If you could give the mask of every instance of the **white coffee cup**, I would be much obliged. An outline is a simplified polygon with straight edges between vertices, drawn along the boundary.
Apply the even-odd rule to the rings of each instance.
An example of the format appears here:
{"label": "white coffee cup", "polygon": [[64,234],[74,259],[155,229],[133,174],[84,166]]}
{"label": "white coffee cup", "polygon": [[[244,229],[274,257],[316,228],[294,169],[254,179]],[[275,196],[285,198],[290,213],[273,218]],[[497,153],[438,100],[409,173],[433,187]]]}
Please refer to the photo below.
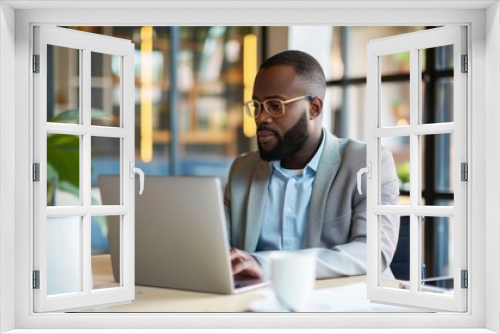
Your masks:
{"label": "white coffee cup", "polygon": [[271,272],[272,286],[279,303],[290,311],[302,311],[306,310],[311,298],[315,283],[316,265],[316,252],[313,250],[303,250],[294,252],[290,251],[280,251],[274,252],[270,255],[272,262]]}

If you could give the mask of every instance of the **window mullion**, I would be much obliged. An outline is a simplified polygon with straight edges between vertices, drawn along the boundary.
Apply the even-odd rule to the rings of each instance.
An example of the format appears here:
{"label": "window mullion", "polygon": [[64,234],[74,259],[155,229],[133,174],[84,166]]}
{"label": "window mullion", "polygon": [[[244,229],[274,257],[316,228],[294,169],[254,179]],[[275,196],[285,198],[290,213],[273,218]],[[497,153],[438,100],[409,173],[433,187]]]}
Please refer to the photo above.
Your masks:
{"label": "window mullion", "polygon": [[419,206],[412,208],[412,214],[419,215],[419,216],[440,217],[451,217],[455,215],[455,207],[453,206]]}
{"label": "window mullion", "polygon": [[413,47],[410,51],[410,126],[411,130],[410,137],[410,290],[412,294],[417,293],[419,288],[419,279],[421,276],[421,268],[416,264],[420,263],[421,250],[419,248],[419,232],[418,217],[413,214],[413,210],[417,208],[421,191],[420,187],[421,181],[420,155],[419,148],[419,136],[413,131],[419,125],[420,99],[421,89],[420,60],[421,52],[417,49]]}
{"label": "window mullion", "polygon": [[130,209],[126,207],[123,205],[99,205],[97,206],[91,206],[90,211],[91,214],[95,216],[104,216],[123,215],[129,213]]}
{"label": "window mullion", "polygon": [[95,136],[111,138],[122,138],[127,136],[130,131],[126,129],[120,127],[120,128],[109,127],[99,126],[91,126],[90,128],[90,132],[92,136]]}
{"label": "window mullion", "polygon": [[395,215],[406,216],[412,214],[421,216],[438,217],[449,217],[454,216],[455,212],[455,206],[414,206],[414,207],[406,205],[377,205],[372,210],[374,214],[381,215]]}
{"label": "window mullion", "polygon": [[378,205],[373,208],[373,213],[374,213],[378,215],[409,215],[411,211],[409,205]]}
{"label": "window mullion", "polygon": [[[135,210],[134,206],[135,196],[135,180],[130,178],[130,162],[135,161],[134,154],[134,83],[134,61],[133,54],[128,54],[121,58],[122,70],[121,74],[123,79],[120,89],[120,101],[121,125],[128,134],[121,140],[120,160],[121,158],[121,173],[122,177],[120,195],[121,193],[121,203],[129,214],[121,216],[122,246],[122,255],[121,264],[123,281],[122,282],[123,286],[131,291],[135,285],[135,263],[133,260],[135,256],[134,242],[135,238]],[[134,298],[132,293],[131,299]]]}
{"label": "window mullion", "polygon": [[83,50],[83,56],[82,63],[83,63],[81,76],[82,80],[81,89],[82,112],[81,113],[83,127],[87,131],[82,135],[81,146],[80,170],[82,171],[80,176],[80,180],[82,183],[79,187],[83,189],[82,200],[83,207],[90,207],[91,203],[91,182],[90,184],[91,176],[91,131],[89,131],[91,124],[91,57],[91,53],[88,48]]}
{"label": "window mullion", "polygon": [[373,106],[375,112],[367,113],[366,117],[367,131],[367,164],[371,163],[372,171],[372,178],[366,178],[367,184],[367,221],[375,223],[367,224],[367,246],[368,250],[367,255],[367,275],[368,296],[375,296],[378,289],[379,257],[375,249],[378,249],[377,241],[378,229],[378,216],[372,211],[379,203],[378,163],[379,139],[372,133],[379,127],[380,93],[380,57],[376,55],[369,43],[368,45],[367,70],[368,71],[367,84],[367,93],[366,97],[368,106]]}
{"label": "window mullion", "polygon": [[454,122],[447,122],[443,123],[423,124],[418,124],[411,126],[398,126],[378,128],[373,130],[373,134],[378,137],[401,136],[408,136],[412,133],[420,135],[428,135],[443,134],[454,133],[455,126]]}
{"label": "window mullion", "polygon": [[419,135],[432,135],[441,134],[454,133],[454,129],[455,127],[454,122],[446,122],[442,123],[424,124],[412,126],[412,132]]}
{"label": "window mullion", "polygon": [[89,207],[78,206],[80,207],[71,206],[65,207],[67,206],[50,206],[45,208],[47,218],[52,217],[59,217],[78,216],[82,216],[86,215],[89,211]]}
{"label": "window mullion", "polygon": [[[76,124],[68,124],[62,123],[48,122],[46,125],[47,134],[58,134],[73,135],[77,135],[81,136],[85,134],[89,131],[88,127],[82,125]],[[82,105],[84,103],[80,103],[79,109],[83,111]],[[81,89],[80,91],[80,100],[81,98]],[[81,83],[79,87],[82,87]]]}
{"label": "window mullion", "polygon": [[[91,256],[91,216],[90,212],[91,200],[91,135],[89,130],[82,136],[81,147],[80,169],[81,173],[80,178],[80,187],[83,193],[81,199],[83,206],[89,210],[83,217],[82,232],[82,254],[83,292],[90,294],[92,287]],[[91,52],[89,48],[83,50],[81,79],[82,77],[82,94],[81,99],[82,103],[82,110],[81,115],[82,119],[82,123],[85,128],[89,129],[91,125]]]}

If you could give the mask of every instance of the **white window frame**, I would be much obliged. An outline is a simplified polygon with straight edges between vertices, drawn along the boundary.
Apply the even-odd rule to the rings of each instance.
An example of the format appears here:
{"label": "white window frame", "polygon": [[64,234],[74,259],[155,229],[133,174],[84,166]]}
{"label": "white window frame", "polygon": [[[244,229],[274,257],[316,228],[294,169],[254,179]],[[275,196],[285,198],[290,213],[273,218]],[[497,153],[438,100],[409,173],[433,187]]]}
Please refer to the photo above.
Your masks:
{"label": "white window frame", "polygon": [[[468,182],[461,181],[460,172],[460,163],[467,163],[467,135],[466,126],[467,104],[467,73],[461,72],[461,56],[467,54],[466,27],[457,25],[438,28],[369,41],[367,52],[367,149],[367,162],[371,169],[371,178],[367,178],[367,234],[368,264],[367,295],[371,301],[396,304],[403,304],[431,310],[465,311],[467,307],[467,290],[461,287],[461,270],[467,270],[467,240],[466,236],[467,220],[467,202]],[[424,292],[421,285],[422,267],[418,264],[423,263],[422,254],[420,216],[453,217],[453,268],[449,269],[454,281],[452,295]],[[453,44],[454,63],[453,100],[453,122],[426,124],[422,122],[423,118],[421,68],[422,57],[421,50]],[[430,206],[420,203],[422,178],[422,135],[449,134],[453,135],[453,168],[454,202],[452,206]],[[406,290],[385,287],[381,284],[380,237],[382,215],[391,215],[410,216],[410,289]],[[380,106],[382,97],[381,84],[381,57],[402,52],[410,52],[410,124],[406,126],[385,126],[381,123],[382,111]],[[381,201],[381,142],[383,138],[407,136],[410,142],[409,149],[411,170],[410,187],[410,205],[384,205]]]}
{"label": "white window frame", "polygon": [[[498,77],[499,42],[500,36],[498,2],[453,2],[441,1],[414,3],[408,9],[390,9],[390,6],[406,6],[399,2],[395,4],[370,2],[370,10],[365,2],[337,1],[333,4],[277,1],[253,2],[241,1],[221,4],[206,2],[194,11],[190,2],[165,4],[168,8],[158,9],[159,3],[143,5],[154,7],[150,10],[124,9],[106,10],[92,6],[106,6],[106,1],[78,3],[71,8],[62,10],[42,10],[44,6],[51,6],[50,1],[24,2],[9,1],[0,4],[0,69],[15,79],[15,97],[9,96],[12,91],[8,78],[0,78],[0,129],[15,128],[15,146],[7,135],[13,131],[0,132],[0,159],[5,158],[0,166],[0,183],[0,201],[1,235],[0,261],[1,331],[16,329],[15,333],[36,333],[37,328],[65,328],[65,333],[78,328],[91,328],[94,333],[105,332],[97,329],[134,328],[143,325],[149,328],[186,328],[225,329],[265,327],[279,332],[281,328],[294,327],[314,329],[327,328],[360,328],[358,332],[388,332],[388,328],[414,333],[417,327],[422,333],[431,332],[452,332],[461,327],[468,333],[488,333],[499,330],[499,251],[498,205],[500,177],[496,171],[500,158],[497,147],[500,140],[497,130],[500,122],[498,114],[500,81]],[[460,24],[468,26],[470,65],[468,130],[471,134],[469,142],[469,182],[470,192],[469,213],[471,245],[468,249],[469,266],[468,312],[464,314],[447,313],[425,314],[287,314],[274,315],[252,314],[122,314],[33,314],[30,274],[32,266],[32,201],[28,199],[33,189],[30,179],[32,148],[32,108],[26,96],[32,96],[30,73],[31,65],[32,26],[36,24],[57,24],[61,25],[322,25],[410,25]],[[8,207],[8,196],[12,194],[15,185],[14,211]],[[493,70],[485,71],[488,61],[496,65]],[[51,2],[57,6],[72,6],[67,2]],[[486,246],[490,255],[488,267],[485,260]],[[15,280],[15,291],[11,292],[11,285]],[[7,180],[14,174],[15,182]],[[462,9],[454,9],[453,5],[460,5]],[[15,56],[9,48],[15,46]],[[491,172],[486,183],[486,171]],[[23,10],[17,5],[32,8]],[[8,239],[15,237],[15,245]],[[9,259],[15,253],[15,262]],[[12,109],[17,117],[12,119]],[[109,6],[121,6],[126,2],[122,3]],[[13,187],[6,190],[5,184]],[[10,222],[4,218],[15,218]],[[10,6],[20,8],[14,11]],[[145,333],[144,329],[135,332]]]}
{"label": "white window frame", "polygon": [[[39,164],[39,181],[33,184],[34,216],[34,269],[39,271],[40,284],[38,289],[34,290],[34,307],[36,312],[84,309],[91,307],[129,302],[135,298],[134,244],[135,220],[135,179],[130,177],[130,169],[135,165],[135,139],[134,58],[134,44],[127,40],[61,28],[42,26],[35,26],[34,31],[34,54],[39,54],[39,73],[33,74],[34,88],[34,162]],[[80,242],[80,280],[81,291],[71,293],[48,295],[47,263],[48,259],[47,235],[48,217],[79,217],[81,229]],[[79,80],[79,124],[71,124],[47,122],[47,45],[60,46],[73,49],[79,53],[78,59],[80,71]],[[47,206],[47,134],[58,134],[75,135],[79,137],[79,167],[80,185],[79,206]],[[91,253],[91,219],[92,215],[109,216],[120,216],[120,287],[92,290]],[[91,123],[91,52],[118,56],[120,60],[120,123],[119,127],[96,126]],[[91,140],[95,137],[119,139],[120,165],[120,203],[116,205],[91,205]]]}

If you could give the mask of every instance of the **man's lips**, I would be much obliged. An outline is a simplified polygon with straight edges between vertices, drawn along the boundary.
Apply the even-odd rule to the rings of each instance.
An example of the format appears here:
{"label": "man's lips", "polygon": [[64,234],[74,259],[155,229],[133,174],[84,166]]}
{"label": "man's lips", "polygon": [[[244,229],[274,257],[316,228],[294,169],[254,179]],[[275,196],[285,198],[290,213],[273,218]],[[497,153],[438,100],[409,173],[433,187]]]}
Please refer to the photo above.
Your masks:
{"label": "man's lips", "polygon": [[275,132],[271,131],[261,130],[260,132],[259,130],[257,134],[259,138],[273,137],[276,136]]}
{"label": "man's lips", "polygon": [[277,134],[273,131],[263,130],[261,130],[257,132],[258,139],[261,144],[266,144],[272,142],[277,138]]}

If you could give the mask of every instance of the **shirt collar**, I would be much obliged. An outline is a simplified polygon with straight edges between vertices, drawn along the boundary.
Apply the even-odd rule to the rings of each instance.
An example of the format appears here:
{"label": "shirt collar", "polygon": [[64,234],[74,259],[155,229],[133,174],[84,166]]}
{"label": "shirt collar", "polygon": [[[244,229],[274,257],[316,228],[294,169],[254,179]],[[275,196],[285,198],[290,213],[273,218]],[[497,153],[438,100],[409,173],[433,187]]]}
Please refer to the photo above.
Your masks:
{"label": "shirt collar", "polygon": [[[314,174],[317,172],[318,167],[319,163],[325,144],[326,137],[325,130],[323,127],[322,132],[322,138],[321,143],[315,154],[304,168],[304,174],[310,172]],[[272,169],[276,169],[281,171],[283,169],[281,166],[281,160],[275,160],[270,162],[270,165]]]}

